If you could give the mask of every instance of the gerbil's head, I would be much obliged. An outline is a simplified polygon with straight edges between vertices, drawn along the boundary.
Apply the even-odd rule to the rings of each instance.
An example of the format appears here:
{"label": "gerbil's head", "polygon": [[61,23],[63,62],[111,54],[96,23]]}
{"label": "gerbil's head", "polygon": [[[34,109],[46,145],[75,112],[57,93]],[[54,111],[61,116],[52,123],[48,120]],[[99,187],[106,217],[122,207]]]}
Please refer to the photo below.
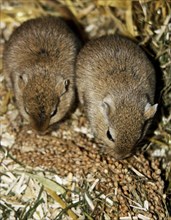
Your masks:
{"label": "gerbil's head", "polygon": [[68,89],[69,84],[69,80],[63,78],[62,76],[54,77],[47,75],[36,75],[30,78],[25,74],[18,76],[18,89],[20,89],[22,96],[23,102],[22,100],[23,105],[19,106],[20,109],[23,116],[26,120],[30,122],[31,126],[36,130],[40,132],[44,132],[52,123],[51,123],[57,115],[58,113],[58,107],[61,101],[61,100],[67,91]]}
{"label": "gerbil's head", "polygon": [[[105,121],[99,122],[99,129],[101,129],[102,139],[109,148],[107,152],[113,154],[116,159],[123,159],[127,157],[131,156],[139,142],[141,141],[145,134],[148,127],[148,120],[153,117],[155,113],[157,108],[157,104],[152,105],[145,100],[141,103],[137,98],[137,101],[133,100],[129,97],[129,99],[125,98],[118,103],[114,105],[112,99],[110,95],[107,95],[103,100],[101,104],[101,112]],[[104,125],[101,124],[104,123]]]}

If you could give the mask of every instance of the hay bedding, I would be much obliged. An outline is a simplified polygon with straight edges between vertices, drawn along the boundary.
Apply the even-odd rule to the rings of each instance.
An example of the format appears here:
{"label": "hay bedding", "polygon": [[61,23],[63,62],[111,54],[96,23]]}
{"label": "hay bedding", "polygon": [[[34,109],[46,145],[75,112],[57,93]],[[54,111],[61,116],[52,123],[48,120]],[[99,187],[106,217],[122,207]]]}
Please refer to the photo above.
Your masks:
{"label": "hay bedding", "polygon": [[0,50],[2,55],[4,43],[8,38],[14,28],[24,21],[33,17],[50,14],[67,18],[71,18],[82,24],[89,38],[117,32],[137,38],[146,48],[151,48],[154,52],[154,59],[159,60],[164,84],[161,113],[162,117],[150,141],[150,147],[145,156],[141,154],[127,160],[117,162],[111,157],[101,153],[101,144],[94,140],[87,122],[82,111],[78,109],[70,119],[61,125],[59,129],[46,136],[39,136],[18,120],[18,111],[10,100],[11,95],[6,91],[3,73],[0,74],[0,113],[1,129],[0,138],[1,142],[0,155],[0,219],[103,219],[107,220],[114,219],[126,220],[133,219],[137,220],[160,219],[169,219],[170,196],[171,191],[169,187],[170,175],[170,163],[171,127],[170,123],[171,97],[171,53],[170,46],[171,17],[169,1],[134,1],[136,2],[115,0],[109,1],[96,0],[83,1],[79,0],[39,1],[21,1],[3,1],[1,6],[2,12],[1,23],[2,33]]}

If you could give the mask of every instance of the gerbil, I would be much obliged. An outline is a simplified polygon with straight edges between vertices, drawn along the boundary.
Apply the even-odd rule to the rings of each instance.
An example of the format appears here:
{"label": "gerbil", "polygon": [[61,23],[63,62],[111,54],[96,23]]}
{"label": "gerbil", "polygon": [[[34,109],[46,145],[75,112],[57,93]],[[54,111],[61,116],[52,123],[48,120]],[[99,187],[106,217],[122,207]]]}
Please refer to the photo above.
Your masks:
{"label": "gerbil", "polygon": [[32,126],[35,129],[42,132],[49,128],[49,126],[53,125],[63,119],[73,106],[75,98],[75,68],[76,56],[80,47],[80,42],[69,27],[68,27],[64,21],[58,18],[50,16],[32,19],[25,22],[14,31],[6,45],[4,52],[4,69],[8,85],[12,87],[20,113]]}
{"label": "gerbil", "polygon": [[130,40],[124,37],[110,35],[112,36],[105,36],[88,42],[81,50],[77,58],[76,77],[76,81],[80,102],[85,105],[86,112],[92,129],[95,135],[103,141],[108,146],[107,151],[111,153],[117,159],[122,159],[127,157],[134,153],[136,147],[145,134],[149,125],[149,119],[153,117],[157,108],[157,104],[154,105],[155,85],[156,84],[154,68],[141,48]]}

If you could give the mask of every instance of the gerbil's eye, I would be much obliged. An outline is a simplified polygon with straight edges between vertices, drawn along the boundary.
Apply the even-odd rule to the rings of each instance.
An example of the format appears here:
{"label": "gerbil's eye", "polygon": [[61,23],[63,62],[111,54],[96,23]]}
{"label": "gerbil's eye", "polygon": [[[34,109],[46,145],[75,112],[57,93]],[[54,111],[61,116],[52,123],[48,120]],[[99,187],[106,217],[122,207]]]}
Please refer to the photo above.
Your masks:
{"label": "gerbil's eye", "polygon": [[61,96],[65,94],[68,90],[69,84],[69,80],[65,80],[64,83],[64,89],[61,95]]}
{"label": "gerbil's eye", "polygon": [[50,117],[53,117],[57,112],[57,108],[56,106],[52,112],[51,111]]}
{"label": "gerbil's eye", "polygon": [[66,90],[68,89],[69,84],[69,80],[65,80],[64,83]]}
{"label": "gerbil's eye", "polygon": [[22,75],[19,75],[19,77],[22,81],[23,79]]}
{"label": "gerbil's eye", "polygon": [[106,134],[109,140],[113,142],[115,142],[115,141],[112,136],[109,130],[110,129],[108,129]]}

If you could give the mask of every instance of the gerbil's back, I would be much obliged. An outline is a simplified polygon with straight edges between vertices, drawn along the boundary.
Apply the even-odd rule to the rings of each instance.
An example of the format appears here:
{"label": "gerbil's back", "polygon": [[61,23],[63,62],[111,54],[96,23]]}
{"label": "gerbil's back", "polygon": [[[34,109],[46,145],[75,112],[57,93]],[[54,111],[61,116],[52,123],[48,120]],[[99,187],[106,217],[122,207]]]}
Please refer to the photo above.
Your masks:
{"label": "gerbil's back", "polygon": [[[107,85],[106,90],[107,88],[108,92],[111,86],[111,90],[115,86],[115,90],[120,89],[126,86],[127,90],[130,84],[130,88],[131,88],[140,84],[143,85],[149,84],[151,88],[154,88],[155,83],[155,79],[154,70],[151,64],[146,55],[140,47],[130,40],[124,37],[110,35],[112,36],[105,36],[95,40],[90,41],[81,51],[78,57],[78,79],[82,81],[86,79],[90,81],[90,85],[96,85],[97,90],[100,89],[99,91],[96,91],[101,93],[102,87],[105,91],[105,85]],[[118,87],[121,86],[121,88]]]}
{"label": "gerbil's back", "polygon": [[6,46],[5,59],[13,63],[13,69],[22,67],[22,65],[26,66],[32,64],[37,63],[40,59],[45,58],[51,60],[51,62],[54,60],[59,60],[59,64],[65,60],[71,61],[73,55],[77,50],[77,39],[69,28],[64,21],[54,17],[45,17],[34,19],[29,20],[25,22],[19,27],[15,30]]}

